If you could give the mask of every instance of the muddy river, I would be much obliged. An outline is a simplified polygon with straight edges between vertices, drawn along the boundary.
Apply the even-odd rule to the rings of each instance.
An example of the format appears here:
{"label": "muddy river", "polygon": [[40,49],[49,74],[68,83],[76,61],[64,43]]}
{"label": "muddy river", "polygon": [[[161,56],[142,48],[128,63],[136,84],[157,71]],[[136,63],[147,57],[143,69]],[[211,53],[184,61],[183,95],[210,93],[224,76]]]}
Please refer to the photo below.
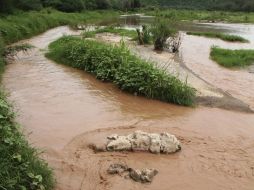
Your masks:
{"label": "muddy river", "polygon": [[[56,190],[87,190],[124,189],[128,190],[139,189],[164,190],[172,189],[179,190],[191,189],[200,190],[206,189],[217,190],[253,190],[254,186],[254,114],[199,106],[192,108],[188,108],[146,99],[121,92],[113,85],[101,82],[89,74],[52,62],[44,57],[45,50],[50,42],[64,35],[78,35],[67,27],[59,27],[25,41],[36,47],[27,53],[19,53],[15,60],[7,66],[2,82],[9,93],[9,98],[13,103],[18,113],[17,121],[24,126],[24,131],[32,145],[44,150],[43,156],[54,170],[57,181]],[[207,60],[207,48],[212,44],[227,45],[219,40],[211,40],[200,37],[186,37],[182,47],[186,53],[182,55],[185,65],[201,78],[205,76],[204,80],[216,87],[226,91],[253,107],[253,75],[248,70],[228,71]],[[108,135],[114,133],[125,134],[140,129],[149,132],[161,132],[165,131],[176,135],[182,143],[182,151],[172,155],[152,155],[148,153],[95,153],[87,147],[90,143],[102,141]],[[116,162],[123,162],[135,168],[156,168],[159,172],[152,183],[147,185],[136,183],[119,176],[110,176],[105,172],[109,165]],[[238,44],[231,44],[233,49]],[[193,44],[188,48],[188,44]],[[201,55],[197,51],[202,51]],[[252,43],[245,46],[251,46]]]}

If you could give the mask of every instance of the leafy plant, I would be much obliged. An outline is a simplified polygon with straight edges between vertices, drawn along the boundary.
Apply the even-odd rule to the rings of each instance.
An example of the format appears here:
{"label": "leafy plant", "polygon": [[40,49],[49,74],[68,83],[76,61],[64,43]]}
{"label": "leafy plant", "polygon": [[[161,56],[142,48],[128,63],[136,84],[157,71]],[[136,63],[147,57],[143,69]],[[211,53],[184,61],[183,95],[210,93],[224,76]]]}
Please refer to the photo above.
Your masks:
{"label": "leafy plant", "polygon": [[158,19],[158,17],[152,25],[151,29],[151,33],[153,38],[155,51],[156,50],[162,51],[166,44],[165,44],[167,40],[170,36],[173,36],[176,32],[177,31],[173,29],[168,21],[164,19]]}
{"label": "leafy plant", "polygon": [[138,41],[140,45],[149,44],[150,44],[151,40],[151,36],[150,31],[147,25],[142,25],[142,31],[139,29],[136,30],[138,35]]}

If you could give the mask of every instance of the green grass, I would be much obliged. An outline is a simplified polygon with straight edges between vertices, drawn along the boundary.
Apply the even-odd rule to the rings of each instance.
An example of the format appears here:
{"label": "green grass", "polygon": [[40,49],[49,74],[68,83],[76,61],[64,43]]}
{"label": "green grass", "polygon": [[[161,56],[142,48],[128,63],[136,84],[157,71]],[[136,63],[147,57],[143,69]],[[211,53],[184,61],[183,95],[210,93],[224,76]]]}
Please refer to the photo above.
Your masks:
{"label": "green grass", "polygon": [[[27,142],[22,134],[22,131],[19,126],[15,121],[14,114],[10,105],[7,103],[6,98],[2,89],[0,89],[0,168],[0,190],[50,190],[54,188],[55,181],[51,170],[45,162],[38,157],[40,153]],[[111,11],[97,11],[82,13],[64,13],[48,9],[38,12],[21,12],[15,15],[1,16],[0,21],[0,79],[5,67],[4,55],[28,48],[27,46],[14,46],[14,48],[5,48],[5,46],[23,39],[28,38],[43,32],[51,28],[63,25],[70,25],[74,28],[78,23],[84,24],[97,22],[106,19],[110,19],[117,16],[120,13]]]}
{"label": "green grass", "polygon": [[86,71],[95,75],[99,79],[103,81],[113,82],[122,90],[131,93],[150,98],[181,105],[192,106],[195,98],[195,90],[175,77],[170,75],[164,71],[159,69],[149,62],[142,60],[136,56],[132,55],[123,43],[119,46],[115,46],[91,40],[82,40],[76,37],[64,37],[50,44],[49,51],[46,55],[49,58],[59,63],[65,64],[72,67]]}
{"label": "green grass", "polygon": [[151,11],[144,10],[145,14],[148,15],[156,16],[164,18],[167,18],[176,21],[183,21],[181,20],[190,21],[196,20],[199,21],[210,21],[220,22],[241,23],[254,23],[254,13],[252,12],[246,13],[248,12],[237,12],[217,11],[213,11],[193,10],[187,10],[181,9],[183,10],[177,9],[159,9]]}
{"label": "green grass", "polygon": [[39,12],[24,12],[13,15],[6,16],[0,19],[0,33],[1,33],[5,43],[8,44],[30,37],[43,32],[51,28],[63,25],[70,25],[74,27],[79,23],[88,24],[86,23],[98,22],[105,19],[110,19],[118,16],[119,14],[118,12],[110,11],[88,11],[84,13],[64,13],[53,10],[44,10]]}
{"label": "green grass", "polygon": [[234,42],[244,42],[242,43],[250,42],[248,40],[240,36],[234,35],[230,35],[221,33],[209,32],[187,32],[188,35],[202,36],[210,38],[218,38],[225,41]]}
{"label": "green grass", "polygon": [[225,67],[230,68],[239,67],[243,67],[248,66],[254,63],[254,50],[232,50],[224,49],[217,47],[212,47],[210,55],[211,59],[215,61],[219,64]]}
{"label": "green grass", "polygon": [[0,189],[3,190],[7,189],[10,190],[24,189],[39,190],[47,189],[48,190],[53,189],[54,185],[54,181],[52,173],[47,164],[43,160],[39,159],[38,155],[38,151],[31,147],[25,139],[21,132],[18,124],[14,121],[15,117],[11,107],[7,102],[5,96],[1,90],[0,93],[0,153]]}
{"label": "green grass", "polygon": [[86,32],[82,35],[87,38],[95,37],[96,34],[103,33],[109,33],[116,34],[122,36],[128,37],[132,39],[136,39],[137,37],[137,32],[134,30],[128,30],[126,29],[113,27],[109,26],[110,27],[101,28],[94,31]]}

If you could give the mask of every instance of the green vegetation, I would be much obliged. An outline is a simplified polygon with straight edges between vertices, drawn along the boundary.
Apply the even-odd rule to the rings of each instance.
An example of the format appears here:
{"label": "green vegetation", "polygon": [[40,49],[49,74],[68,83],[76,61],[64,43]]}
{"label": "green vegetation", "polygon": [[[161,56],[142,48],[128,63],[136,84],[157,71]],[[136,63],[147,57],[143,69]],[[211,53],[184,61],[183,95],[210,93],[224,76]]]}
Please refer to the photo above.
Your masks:
{"label": "green vegetation", "polygon": [[63,13],[49,9],[38,12],[28,12],[11,15],[4,17],[0,19],[0,31],[2,35],[4,42],[8,44],[15,42],[22,39],[28,38],[32,36],[43,32],[51,28],[62,25],[71,25],[75,26],[79,23],[94,22],[101,20],[118,16],[118,12],[108,11],[94,11],[86,12],[86,14],[76,13]]}
{"label": "green vegetation", "polygon": [[55,183],[52,175],[52,171],[48,167],[46,163],[38,157],[38,152],[28,144],[21,132],[18,124],[14,120],[14,114],[10,105],[6,101],[4,94],[0,91],[0,153],[0,189],[17,190],[17,189],[42,190],[48,190],[53,189],[54,183]]}
{"label": "green vegetation", "polygon": [[60,11],[67,12],[80,12],[86,10],[110,9],[123,10],[133,10],[141,7],[141,3],[140,0],[0,0],[0,13],[8,14],[14,12],[18,9],[25,10],[25,11],[30,10],[41,10],[41,9],[50,7]]}
{"label": "green vegetation", "polygon": [[230,35],[221,33],[209,32],[187,32],[188,35],[204,36],[206,37],[213,38],[218,38],[225,41],[234,42],[247,42],[249,41],[244,38],[240,36],[234,35]]}
{"label": "green vegetation", "polygon": [[110,26],[108,27],[96,29],[95,31],[89,31],[84,33],[83,36],[86,38],[90,38],[95,36],[95,34],[102,33],[108,33],[117,34],[121,36],[125,36],[130,38],[135,39],[137,38],[137,34],[136,31],[132,30],[122,29],[124,28],[119,28],[112,26]]}
{"label": "green vegetation", "polygon": [[241,67],[248,66],[254,63],[254,50],[232,50],[224,49],[217,47],[212,47],[210,55],[212,59],[213,60],[217,62],[219,64],[225,67],[231,68],[236,67]]}
{"label": "green vegetation", "polygon": [[58,10],[66,12],[80,12],[85,10],[106,9],[129,10],[134,10],[138,8],[157,9],[157,7],[168,8],[180,9],[199,10],[215,10],[238,11],[243,11],[250,12],[254,11],[254,1],[252,0],[197,0],[0,0],[0,13],[11,13],[17,9],[26,10],[40,10],[43,8],[51,7]]}
{"label": "green vegetation", "polygon": [[200,21],[210,21],[238,23],[254,23],[254,13],[235,12],[217,11],[194,10],[187,10],[167,9],[158,9],[154,10],[147,10],[145,11],[146,15],[150,15],[168,19],[174,21],[183,21],[181,20],[188,21],[193,21],[195,20]]}
{"label": "green vegetation", "polygon": [[175,28],[174,30],[170,24],[170,22],[164,19],[156,19],[154,23],[152,25],[150,30],[153,38],[154,46],[155,50],[157,50],[162,51],[165,46],[166,40],[171,36],[175,35],[176,31]]}
{"label": "green vegetation", "polygon": [[242,11],[246,11],[251,12],[249,11],[254,11],[254,4],[253,0],[203,0],[151,0],[141,0],[142,5],[153,5],[163,7],[173,8],[182,9],[190,9],[195,10],[199,9],[206,10],[219,10]]}
{"label": "green vegetation", "polygon": [[188,106],[192,105],[195,97],[195,90],[175,77],[170,75],[154,66],[153,64],[143,60],[131,54],[124,44],[118,46],[114,46],[90,40],[82,40],[76,37],[64,37],[50,44],[49,51],[46,56],[57,62],[65,64],[72,67],[84,70],[95,75],[99,79],[103,81],[113,82],[122,90],[139,95],[154,99]]}
{"label": "green vegetation", "polygon": [[151,38],[152,38],[150,31],[150,27],[149,27],[146,25],[142,25],[142,30],[138,29],[136,29],[137,35],[137,40],[140,45],[149,44],[151,44],[152,40]]}

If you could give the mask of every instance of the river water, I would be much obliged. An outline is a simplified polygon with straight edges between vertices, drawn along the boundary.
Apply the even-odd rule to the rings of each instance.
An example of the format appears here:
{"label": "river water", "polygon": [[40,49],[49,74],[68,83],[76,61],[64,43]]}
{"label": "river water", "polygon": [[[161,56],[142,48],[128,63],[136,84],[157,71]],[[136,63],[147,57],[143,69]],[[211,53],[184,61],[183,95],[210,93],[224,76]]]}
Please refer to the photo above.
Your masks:
{"label": "river water", "polygon": [[[231,189],[252,190],[254,186],[254,114],[227,111],[222,109],[201,107],[191,108],[182,107],[131,95],[122,92],[113,85],[101,82],[89,74],[52,62],[44,57],[45,50],[50,42],[64,35],[75,35],[79,33],[72,31],[67,27],[58,27],[36,37],[23,41],[31,44],[36,47],[27,53],[19,53],[13,62],[7,65],[3,80],[3,84],[9,93],[9,97],[18,113],[17,121],[24,126],[25,133],[33,145],[45,151],[43,156],[54,169],[57,180],[56,190],[120,189],[140,189],[167,190],[172,188],[177,190],[192,189],[215,189],[219,190]],[[183,145],[183,150],[175,155],[160,156],[143,153],[106,153],[96,154],[88,148],[89,142],[99,142],[109,134],[114,133],[125,134],[139,129],[150,132],[160,132],[165,131],[176,135],[181,141]],[[201,77],[207,74],[205,79],[219,87],[229,88],[231,83],[223,81],[219,84],[217,73],[213,73],[207,68],[201,65],[203,59],[207,62],[206,54],[198,55],[195,48],[207,51],[207,46],[215,42],[225,45],[223,42],[194,37],[183,37],[187,38],[182,47],[186,53],[183,57],[184,63]],[[106,170],[110,163],[119,162],[119,160],[137,168],[150,167],[158,169],[159,173],[152,184],[148,185],[137,184],[118,176],[114,177],[106,175]],[[239,88],[231,85],[233,92],[242,93],[238,97],[251,104],[253,100],[252,86]],[[242,72],[241,77],[244,86],[247,79],[252,80],[253,75],[244,70],[237,72]],[[217,66],[211,66],[214,72],[223,70],[223,74],[229,73]],[[232,84],[238,84],[237,78],[233,78]],[[211,80],[217,75],[218,84]],[[204,48],[198,47],[204,42]],[[191,48],[187,48],[187,44],[192,44]],[[188,56],[192,58],[188,62]],[[210,62],[206,64],[216,64]]]}

